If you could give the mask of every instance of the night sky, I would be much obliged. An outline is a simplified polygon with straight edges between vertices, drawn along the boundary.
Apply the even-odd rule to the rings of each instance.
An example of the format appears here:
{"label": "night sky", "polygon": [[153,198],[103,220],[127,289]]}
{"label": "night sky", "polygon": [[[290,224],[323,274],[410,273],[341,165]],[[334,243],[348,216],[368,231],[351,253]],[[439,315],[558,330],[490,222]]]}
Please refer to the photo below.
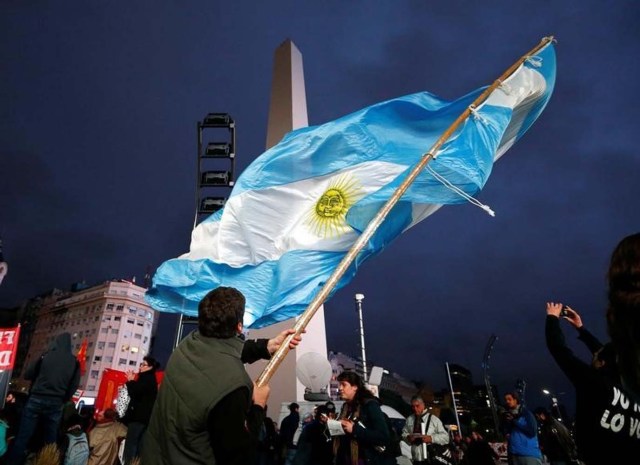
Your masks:
{"label": "night sky", "polygon": [[[621,238],[640,229],[640,156],[637,147],[638,76],[640,72],[640,3],[633,1],[412,1],[226,2],[210,1],[1,2],[0,27],[0,231],[9,272],[0,289],[0,307],[12,307],[35,294],[83,280],[91,285],[109,278],[136,277],[141,283],[146,269],[188,251],[194,211],[197,122],[210,112],[229,112],[237,123],[237,166],[240,171],[264,150],[274,49],[290,37],[303,54],[310,125],[321,124],[374,103],[424,90],[452,100],[491,82],[546,35],[555,35],[558,66],[556,89],[545,112],[524,137],[497,164],[479,199],[496,210],[496,219],[469,205],[447,206],[399,238],[379,256],[366,263],[352,282],[325,304],[328,349],[359,355],[354,293],[362,293],[368,362],[444,388],[446,360],[469,367],[477,383],[482,382],[481,362],[486,343],[493,333],[498,337],[491,359],[491,376],[503,393],[521,377],[527,382],[528,402],[533,407],[546,401],[540,393],[543,386],[560,394],[560,402],[573,403],[573,390],[544,346],[545,301],[554,300],[572,305],[595,334],[605,339],[605,275],[611,251]],[[589,353],[575,341],[575,331],[564,325],[572,346],[586,359]]]}

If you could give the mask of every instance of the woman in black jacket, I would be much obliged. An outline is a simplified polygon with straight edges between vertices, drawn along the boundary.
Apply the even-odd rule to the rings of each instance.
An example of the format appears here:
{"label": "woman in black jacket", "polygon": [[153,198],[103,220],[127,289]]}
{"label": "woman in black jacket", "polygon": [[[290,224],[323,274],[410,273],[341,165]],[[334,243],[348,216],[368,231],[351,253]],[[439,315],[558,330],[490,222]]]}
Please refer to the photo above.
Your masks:
{"label": "woman in black jacket", "polygon": [[337,437],[334,442],[336,465],[355,465],[365,463],[369,465],[385,465],[395,463],[395,458],[387,451],[390,441],[390,433],[378,399],[365,386],[360,375],[346,370],[337,377],[339,384],[339,392],[344,402],[339,418],[343,428],[345,435]]}
{"label": "woman in black jacket", "polygon": [[160,364],[152,357],[146,355],[141,363],[139,371],[136,378],[136,374],[132,371],[127,372],[127,381],[126,385],[130,400],[126,413],[123,420],[127,425],[128,429],[125,441],[124,456],[125,465],[127,465],[136,457],[140,457],[144,434],[150,419],[152,411],[157,395],[158,390],[156,378],[156,371]]}

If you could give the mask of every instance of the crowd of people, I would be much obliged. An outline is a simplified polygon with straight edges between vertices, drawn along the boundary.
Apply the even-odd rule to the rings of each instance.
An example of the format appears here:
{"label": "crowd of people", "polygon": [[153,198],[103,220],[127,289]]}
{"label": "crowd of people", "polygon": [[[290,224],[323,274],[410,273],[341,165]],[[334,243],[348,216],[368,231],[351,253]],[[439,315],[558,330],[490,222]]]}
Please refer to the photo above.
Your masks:
{"label": "crowd of people", "polygon": [[[268,340],[243,340],[244,296],[234,288],[221,287],[208,292],[198,307],[198,330],[188,335],[172,353],[159,388],[154,374],[159,364],[151,357],[145,357],[137,373],[126,373],[129,405],[122,419],[111,408],[92,417],[78,414],[70,400],[81,378],[78,363],[72,352],[69,332],[58,336],[43,355],[26,369],[25,377],[33,382],[27,402],[18,409],[11,392],[0,415],[0,435],[9,440],[0,441],[0,459],[8,465],[21,465],[38,444],[57,444],[61,452],[61,464],[117,464],[120,441],[125,440],[124,465],[140,462],[145,465],[201,464],[284,465],[388,465],[398,462],[401,440],[409,447],[413,465],[490,465],[498,460],[496,452],[476,430],[464,438],[448,431],[438,417],[427,410],[424,399],[417,394],[411,401],[412,414],[406,420],[402,432],[395,431],[379,402],[358,374],[346,370],[338,376],[340,398],[344,401],[338,413],[333,402],[318,405],[301,419],[297,402],[289,405],[290,414],[278,425],[267,416],[268,385],[255,385],[249,377],[243,364],[269,358],[285,343],[295,349],[302,337],[291,328]],[[573,464],[598,465],[629,463],[629,458],[640,457],[640,233],[624,238],[613,251],[607,277],[608,285],[606,319],[610,341],[603,344],[584,327],[580,313],[563,303],[549,302],[546,307],[545,336],[550,353],[576,389],[575,434],[544,408],[528,410],[516,392],[505,393],[501,424],[506,440],[509,465]],[[568,348],[559,322],[566,319],[593,354],[593,360],[583,361]]]}
{"label": "crowd of people", "polygon": [[[33,462],[36,451],[50,444],[56,446],[60,465],[113,465],[118,458],[120,445],[126,437],[128,446],[124,451],[124,464],[132,463],[134,457],[138,456],[141,443],[140,430],[144,431],[153,407],[157,390],[154,373],[159,364],[150,356],[144,357],[139,372],[127,371],[127,388],[130,395],[130,402],[123,416],[119,416],[114,408],[95,412],[93,408],[77,408],[72,397],[78,385],[80,374],[79,362],[72,353],[70,333],[63,333],[56,338],[42,355],[27,368],[25,377],[32,381],[31,391],[24,401],[23,396],[11,391],[6,396],[4,407],[0,412],[0,463],[10,465]],[[152,377],[150,382],[146,374]]]}

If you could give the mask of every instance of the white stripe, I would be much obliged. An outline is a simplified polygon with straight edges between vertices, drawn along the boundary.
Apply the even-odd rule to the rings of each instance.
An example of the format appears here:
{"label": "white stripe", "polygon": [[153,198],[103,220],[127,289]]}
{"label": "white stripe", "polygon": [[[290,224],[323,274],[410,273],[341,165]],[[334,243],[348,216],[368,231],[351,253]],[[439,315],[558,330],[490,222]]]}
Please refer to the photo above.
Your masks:
{"label": "white stripe", "polygon": [[307,221],[310,214],[325,191],[341,179],[354,179],[360,189],[355,201],[384,187],[408,167],[381,161],[369,161],[327,175],[264,189],[244,192],[230,198],[226,204],[220,221],[200,223],[192,232],[191,251],[179,258],[191,260],[208,259],[235,267],[240,267],[250,264],[255,265],[267,260],[278,260],[284,253],[293,250],[347,251],[359,235],[350,228],[342,234],[335,237],[319,237]]}
{"label": "white stripe", "polygon": [[534,104],[543,97],[547,87],[546,81],[543,75],[537,71],[521,64],[521,67],[502,83],[508,90],[504,91],[500,89],[495,90],[483,104],[478,108],[479,110],[485,105],[491,105],[507,107],[513,109],[513,115],[504,133],[494,159],[496,161],[516,142],[516,138],[523,125],[524,121]]}
{"label": "white stripe", "polygon": [[[547,86],[544,76],[537,71],[523,65],[503,82],[505,90],[498,88],[476,109],[479,113],[484,105],[501,106],[513,109],[512,117],[504,133],[494,159],[496,161],[516,142],[516,138],[532,106],[543,96]],[[405,231],[412,227],[439,209],[443,205],[437,204],[412,204],[412,221]]]}

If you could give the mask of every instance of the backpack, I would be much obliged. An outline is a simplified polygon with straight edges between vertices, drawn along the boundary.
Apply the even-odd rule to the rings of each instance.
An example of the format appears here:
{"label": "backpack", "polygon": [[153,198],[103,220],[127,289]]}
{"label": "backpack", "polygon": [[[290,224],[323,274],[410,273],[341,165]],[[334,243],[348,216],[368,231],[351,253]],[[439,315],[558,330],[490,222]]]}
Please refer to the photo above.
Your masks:
{"label": "backpack", "polygon": [[382,412],[384,416],[389,432],[389,437],[390,437],[388,446],[386,450],[391,457],[398,457],[402,455],[401,446],[400,444],[401,440],[401,436],[395,427],[392,421],[386,413]]}
{"label": "backpack", "polygon": [[77,435],[67,433],[67,437],[69,441],[69,444],[65,454],[63,464],[66,465],[86,465],[89,459],[90,451],[86,434],[84,433]]}

